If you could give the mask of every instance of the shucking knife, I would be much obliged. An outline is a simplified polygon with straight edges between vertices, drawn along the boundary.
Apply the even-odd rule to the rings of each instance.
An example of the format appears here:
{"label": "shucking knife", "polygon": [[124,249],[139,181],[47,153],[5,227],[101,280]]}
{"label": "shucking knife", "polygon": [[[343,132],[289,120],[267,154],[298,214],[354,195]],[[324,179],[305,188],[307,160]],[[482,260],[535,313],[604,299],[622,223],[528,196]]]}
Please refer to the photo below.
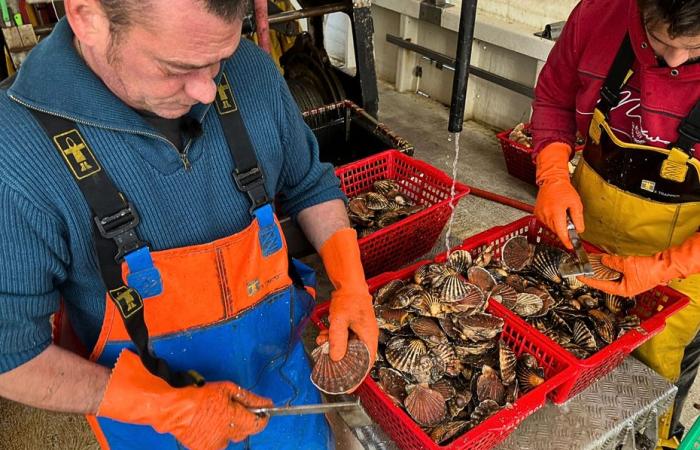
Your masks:
{"label": "shucking knife", "polygon": [[271,416],[286,415],[324,414],[325,413],[340,410],[345,410],[359,408],[360,406],[360,399],[353,401],[318,404],[282,407],[256,408],[250,408],[249,411],[255,414]]}
{"label": "shucking knife", "polygon": [[567,229],[569,237],[575,252],[576,258],[568,258],[560,265],[559,270],[562,276],[592,276],[593,272],[587,253],[583,247],[582,242],[567,211]]}

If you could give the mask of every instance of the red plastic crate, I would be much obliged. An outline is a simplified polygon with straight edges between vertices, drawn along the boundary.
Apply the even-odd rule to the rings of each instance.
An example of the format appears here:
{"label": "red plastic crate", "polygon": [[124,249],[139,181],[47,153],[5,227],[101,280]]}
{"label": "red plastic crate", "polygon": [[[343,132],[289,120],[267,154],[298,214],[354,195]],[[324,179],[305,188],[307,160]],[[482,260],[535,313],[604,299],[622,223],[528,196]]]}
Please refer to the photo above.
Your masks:
{"label": "red plastic crate", "polygon": [[[556,389],[552,395],[552,400],[559,405],[576,395],[620,365],[627,355],[664,329],[667,318],[688,304],[690,299],[680,293],[667,287],[660,286],[637,297],[637,305],[633,311],[642,319],[641,326],[647,333],[642,334],[634,329],[585,360],[579,360],[560,346],[530,325],[521,318],[497,302],[490,301],[492,309],[501,316],[505,316],[529,329],[529,334],[536,334],[546,340],[551,350],[567,360],[577,374]],[[500,248],[510,238],[517,235],[526,235],[532,243],[542,242],[549,245],[562,247],[556,236],[531,215],[507,225],[492,228],[466,240],[459,248],[468,250],[476,257],[487,245],[495,244],[495,257],[500,259]],[[587,250],[594,252],[599,250],[586,243]]]}
{"label": "red plastic crate", "polygon": [[[550,351],[549,346],[542,336],[533,335],[527,326],[506,316],[501,315],[490,306],[486,310],[504,319],[504,326],[501,337],[519,357],[524,351],[534,355],[545,370],[546,382],[519,398],[510,409],[504,409],[465,433],[449,444],[442,446],[437,444],[412,420],[408,414],[394,404],[370,376],[366,379],[356,392],[367,412],[397,444],[402,449],[465,450],[488,450],[504,440],[513,432],[522,421],[545,404],[547,396],[555,389],[574,375],[571,371],[568,362],[557,354]],[[384,276],[377,277],[369,281],[370,291],[373,292],[391,279],[409,279],[420,263],[397,272],[392,273],[390,277]],[[327,326],[322,319],[328,312],[328,302],[316,307],[311,318],[321,330]]]}
{"label": "red plastic crate", "polygon": [[[335,171],[341,182],[341,189],[349,198],[371,190],[374,181],[386,178],[394,179],[400,184],[402,192],[413,201],[428,206],[424,210],[377,231],[359,240],[361,255],[366,276],[370,277],[388,270],[394,270],[430,251],[439,237],[451,214],[450,202],[452,179],[440,170],[424,162],[414,159],[395,150],[389,150],[343,166]],[[455,188],[454,206],[470,191],[466,185],[457,182]]]}
{"label": "red plastic crate", "polygon": [[[510,139],[509,136],[513,129],[509,129],[498,133],[497,137],[500,142],[508,173],[513,176],[532,185],[536,185],[536,169],[535,164],[532,159],[532,153],[533,149],[520,144]],[[575,151],[583,151],[583,145],[577,145]],[[525,130],[529,129],[529,124],[525,124]]]}

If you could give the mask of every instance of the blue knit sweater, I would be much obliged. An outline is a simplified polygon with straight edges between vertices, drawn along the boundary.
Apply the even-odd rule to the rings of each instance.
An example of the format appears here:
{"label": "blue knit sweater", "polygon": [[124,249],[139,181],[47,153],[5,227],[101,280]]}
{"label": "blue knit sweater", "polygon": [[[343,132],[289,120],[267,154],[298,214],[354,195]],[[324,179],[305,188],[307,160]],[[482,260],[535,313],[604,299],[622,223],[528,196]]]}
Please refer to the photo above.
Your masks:
{"label": "blue knit sweater", "polygon": [[[38,355],[51,343],[50,315],[56,311],[62,296],[72,325],[89,350],[96,341],[104,315],[105,289],[98,272],[91,234],[91,215],[85,200],[54,147],[26,107],[31,107],[73,119],[118,189],[134,204],[142,217],[138,232],[154,251],[209,242],[240,231],[250,223],[249,199],[236,189],[231,177],[233,163],[215,111],[208,105],[196,105],[190,113],[202,123],[203,133],[189,148],[190,169],[185,170],[178,151],[144,119],[113,95],[77,55],[72,44],[73,33],[65,20],[59,23],[53,33],[34,49],[22,67],[12,87],[0,93],[0,373],[10,370]],[[253,44],[244,40],[235,54],[224,66],[265,176],[268,192],[280,194],[282,210],[293,216],[308,207],[343,196],[331,166],[318,161],[318,146],[273,62]]]}

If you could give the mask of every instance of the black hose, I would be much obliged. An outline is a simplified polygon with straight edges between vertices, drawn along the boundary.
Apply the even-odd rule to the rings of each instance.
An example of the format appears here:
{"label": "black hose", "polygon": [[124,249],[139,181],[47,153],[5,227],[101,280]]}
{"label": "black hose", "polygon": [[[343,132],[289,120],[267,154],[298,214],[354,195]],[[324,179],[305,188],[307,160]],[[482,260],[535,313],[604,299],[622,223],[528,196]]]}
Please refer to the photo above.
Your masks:
{"label": "black hose", "polygon": [[462,0],[457,52],[450,111],[449,124],[449,131],[455,133],[462,132],[466,99],[468,80],[468,70],[471,58],[471,53],[477,5],[477,0]]}

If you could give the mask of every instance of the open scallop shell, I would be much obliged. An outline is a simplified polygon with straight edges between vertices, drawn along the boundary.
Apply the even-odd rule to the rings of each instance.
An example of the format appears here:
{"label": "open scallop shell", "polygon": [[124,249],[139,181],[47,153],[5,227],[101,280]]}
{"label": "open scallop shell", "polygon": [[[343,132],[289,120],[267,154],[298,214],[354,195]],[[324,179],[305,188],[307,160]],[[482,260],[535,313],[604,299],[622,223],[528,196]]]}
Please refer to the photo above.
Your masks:
{"label": "open scallop shell", "polygon": [[426,292],[426,295],[422,295],[419,303],[412,306],[420,316],[434,317],[442,317],[445,311],[443,307],[443,303],[435,296]]}
{"label": "open scallop shell", "polygon": [[595,309],[588,311],[589,316],[591,317],[595,325],[595,330],[600,337],[605,343],[610,344],[617,337],[617,332],[613,318],[606,313],[600,310]]}
{"label": "open scallop shell", "polygon": [[509,385],[515,381],[516,377],[517,358],[515,354],[502,339],[499,343],[499,363],[501,378],[504,384]]}
{"label": "open scallop shell", "polygon": [[330,344],[327,342],[313,350],[311,355],[314,362],[314,366],[311,376],[312,383],[320,390],[325,393],[335,395],[349,393],[360,385],[369,372],[371,367],[370,354],[368,348],[362,341],[355,339],[349,339],[346,355],[339,361],[333,361],[329,356]]}
{"label": "open scallop shell", "polygon": [[525,269],[531,262],[534,255],[534,246],[529,243],[527,237],[522,235],[512,237],[503,245],[501,255],[502,262],[508,270],[519,271]]}
{"label": "open scallop shell", "polygon": [[430,350],[433,355],[441,360],[444,366],[444,371],[448,376],[455,377],[459,375],[463,369],[463,365],[456,352],[452,344],[441,344],[431,348]]}
{"label": "open scallop shell", "polygon": [[376,308],[375,306],[375,314],[379,328],[391,332],[395,332],[404,327],[411,317],[411,315],[407,309],[398,309]]}
{"label": "open scallop shell", "polygon": [[618,280],[622,277],[622,273],[618,272],[615,270],[606,266],[602,262],[602,257],[605,255],[599,254],[590,254],[589,259],[593,273],[592,278],[602,280],[614,281]]}
{"label": "open scallop shell", "polygon": [[605,294],[605,305],[607,309],[611,312],[616,315],[624,315],[629,309],[634,308],[636,302],[634,298],[629,298],[615,295],[611,294]]}
{"label": "open scallop shell", "polygon": [[484,248],[474,261],[473,264],[477,266],[484,267],[488,266],[491,262],[493,258],[494,254],[494,244],[490,244]]}
{"label": "open scallop shell", "polygon": [[444,302],[454,302],[462,300],[472,293],[473,289],[460,275],[455,274],[453,275],[448,275],[444,278],[439,291],[438,297]]}
{"label": "open scallop shell", "polygon": [[411,374],[420,370],[419,366],[421,357],[427,354],[428,349],[425,343],[421,339],[398,337],[393,337],[387,344],[385,351],[385,356],[387,361],[391,366],[400,371]]}
{"label": "open scallop shell", "polygon": [[385,301],[384,305],[389,308],[398,309],[404,308],[418,304],[423,300],[423,297],[427,295],[426,291],[418,285],[413,283],[409,283],[397,289],[391,297]]}
{"label": "open scallop shell", "polygon": [[434,426],[441,422],[445,418],[446,414],[445,400],[440,392],[433,390],[428,387],[420,385],[415,385],[404,401],[404,406],[409,414],[419,425],[429,427]]}
{"label": "open scallop shell", "polygon": [[458,392],[448,403],[448,413],[450,418],[454,418],[458,416],[470,403],[473,397],[470,391],[466,391]]}
{"label": "open scallop shell", "polygon": [[475,342],[492,339],[502,331],[504,321],[500,318],[484,313],[475,313],[470,315],[459,314],[455,316],[455,327],[463,339]]}
{"label": "open scallop shell", "polygon": [[543,371],[539,368],[533,368],[523,365],[518,367],[518,372],[517,374],[519,387],[524,391],[522,392],[527,392],[536,387],[542,384],[545,380]]}

